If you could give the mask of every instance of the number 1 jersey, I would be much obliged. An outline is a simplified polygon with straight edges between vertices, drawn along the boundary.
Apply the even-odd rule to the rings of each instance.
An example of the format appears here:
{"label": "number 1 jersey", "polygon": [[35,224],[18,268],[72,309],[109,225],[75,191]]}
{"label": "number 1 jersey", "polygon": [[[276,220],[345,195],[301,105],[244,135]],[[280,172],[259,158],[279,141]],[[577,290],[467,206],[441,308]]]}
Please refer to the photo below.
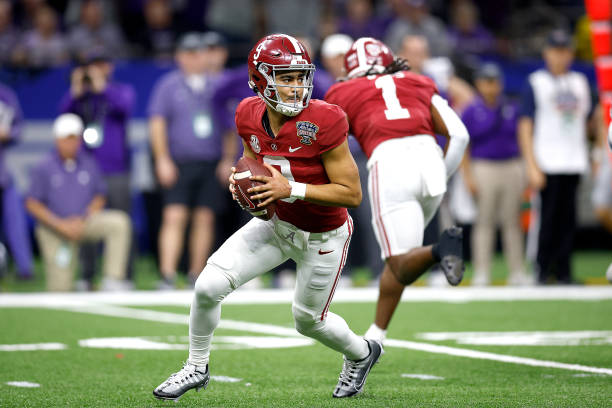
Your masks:
{"label": "number 1 jersey", "polygon": [[434,135],[433,124],[430,109],[432,95],[437,94],[437,89],[433,81],[428,77],[408,71],[401,71],[394,74],[366,76],[336,83],[328,91],[325,97],[326,102],[338,105],[345,111],[349,119],[351,132],[359,142],[366,155],[370,157],[374,149],[382,142],[390,139],[423,134]]}
{"label": "number 1 jersey", "polygon": [[[311,100],[308,107],[294,117],[288,119],[282,126],[276,137],[271,137],[264,128],[262,120],[267,105],[258,96],[243,99],[237,108],[235,118],[238,134],[256,155],[257,160],[266,162],[276,168],[288,179],[303,183],[317,185],[330,183],[320,155],[342,144],[348,136],[348,124],[344,112],[337,106],[315,99]],[[347,208],[319,205],[304,200],[284,199],[277,201],[276,215],[282,220],[290,223],[305,231],[314,232],[327,232],[342,226],[347,220]]]}

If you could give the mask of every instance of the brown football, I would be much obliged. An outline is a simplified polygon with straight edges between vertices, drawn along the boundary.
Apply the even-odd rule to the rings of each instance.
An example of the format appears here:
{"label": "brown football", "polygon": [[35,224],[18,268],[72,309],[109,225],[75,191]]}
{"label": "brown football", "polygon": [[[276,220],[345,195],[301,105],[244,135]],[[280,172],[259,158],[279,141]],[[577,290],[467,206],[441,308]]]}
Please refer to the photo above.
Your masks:
{"label": "brown football", "polygon": [[276,206],[274,202],[265,207],[256,207],[262,200],[251,200],[250,195],[247,191],[250,188],[264,184],[258,181],[250,180],[250,176],[262,175],[265,176],[271,176],[271,172],[260,162],[254,159],[247,157],[242,157],[235,165],[236,170],[234,177],[236,184],[236,195],[242,206],[252,215],[261,219],[266,220],[271,219],[275,212]]}

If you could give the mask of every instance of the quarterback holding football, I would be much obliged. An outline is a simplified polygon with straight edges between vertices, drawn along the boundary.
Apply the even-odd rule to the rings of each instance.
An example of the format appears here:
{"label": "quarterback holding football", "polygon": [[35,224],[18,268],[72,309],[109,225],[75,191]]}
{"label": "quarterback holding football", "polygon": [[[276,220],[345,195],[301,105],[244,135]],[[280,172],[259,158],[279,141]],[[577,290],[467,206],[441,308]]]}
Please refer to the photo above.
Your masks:
{"label": "quarterback holding football", "polygon": [[[314,66],[303,45],[293,37],[283,34],[265,36],[253,48],[248,56],[249,86],[258,95],[242,100],[236,111],[235,122],[244,146],[244,156],[264,164],[271,175],[251,174],[249,180],[260,182],[257,186],[248,188],[249,200],[241,204],[249,206],[253,204],[262,209],[274,203],[274,213],[269,220],[255,217],[231,236],[209,259],[195,286],[195,293],[190,313],[189,358],[181,370],[171,376],[153,391],[156,398],[175,400],[190,389],[206,388],[209,380],[209,359],[213,332],[220,320],[221,302],[228,294],[250,280],[270,270],[288,259],[293,259],[297,266],[297,277],[292,312],[297,331],[344,355],[344,363],[333,397],[350,397],[362,391],[368,373],[381,354],[382,348],[379,342],[362,338],[350,330],[344,319],[328,310],[345,263],[353,225],[346,208],[359,206],[362,195],[357,167],[350,153],[347,140],[348,126],[345,114],[340,107],[318,100],[310,100],[313,87]],[[253,165],[238,172],[235,167],[230,178],[230,190],[238,201],[236,176],[242,181],[246,171],[258,173]],[[254,214],[256,208],[248,208]]]}

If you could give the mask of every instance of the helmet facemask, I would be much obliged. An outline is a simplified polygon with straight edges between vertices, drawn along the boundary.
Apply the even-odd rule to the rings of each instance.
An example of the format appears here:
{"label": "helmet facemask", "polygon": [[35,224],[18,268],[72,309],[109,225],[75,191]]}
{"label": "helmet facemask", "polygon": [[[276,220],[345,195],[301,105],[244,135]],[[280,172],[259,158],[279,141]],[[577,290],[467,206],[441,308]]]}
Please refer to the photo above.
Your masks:
{"label": "helmet facemask", "polygon": [[[278,112],[286,116],[295,116],[308,106],[310,99],[312,95],[315,66],[311,64],[272,65],[262,62],[257,67],[258,73],[262,75],[266,80],[266,86],[262,93],[259,89],[258,94],[267,104]],[[304,73],[303,79],[301,85],[295,84],[284,85],[277,80],[278,76],[288,72],[294,72],[299,71]],[[290,88],[294,90],[295,98],[295,102],[284,102],[278,92],[279,88]],[[299,98],[298,89],[303,89],[302,96]]]}

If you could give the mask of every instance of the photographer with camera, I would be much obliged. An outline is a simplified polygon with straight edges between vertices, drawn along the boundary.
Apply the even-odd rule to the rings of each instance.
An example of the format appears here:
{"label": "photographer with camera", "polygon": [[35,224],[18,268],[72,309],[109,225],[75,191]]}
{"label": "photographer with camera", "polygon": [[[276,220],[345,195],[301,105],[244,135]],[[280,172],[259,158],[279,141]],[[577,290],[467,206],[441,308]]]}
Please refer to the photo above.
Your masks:
{"label": "photographer with camera", "polygon": [[[112,81],[113,63],[107,54],[99,50],[94,50],[82,64],[72,70],[70,89],[61,102],[60,113],[75,113],[83,120],[85,127],[83,138],[85,148],[93,155],[102,171],[103,177],[108,187],[107,196],[107,208],[123,211],[130,215],[131,204],[130,173],[131,152],[128,142],[127,127],[135,102],[135,89],[129,84]],[[84,272],[84,284],[90,287],[95,268],[96,247],[83,246],[81,250]],[[130,260],[128,268],[128,279],[132,279],[132,251],[130,251]]]}

